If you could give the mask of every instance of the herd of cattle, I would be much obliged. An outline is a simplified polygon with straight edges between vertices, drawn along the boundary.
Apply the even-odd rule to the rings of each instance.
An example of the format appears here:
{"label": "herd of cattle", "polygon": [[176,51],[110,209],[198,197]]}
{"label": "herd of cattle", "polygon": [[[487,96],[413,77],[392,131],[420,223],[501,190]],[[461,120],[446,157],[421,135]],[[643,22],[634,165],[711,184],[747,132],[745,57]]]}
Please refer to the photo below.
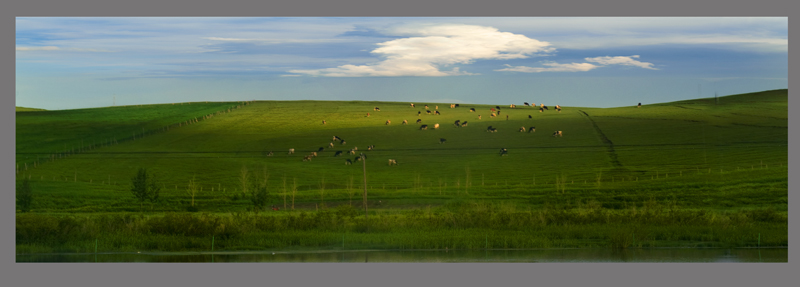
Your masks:
{"label": "herd of cattle", "polygon": [[[303,161],[310,161],[324,151],[326,147],[319,147],[316,152],[312,152],[303,156]],[[335,148],[334,142],[339,142],[340,145],[346,145],[346,141],[338,136],[333,136],[332,140],[327,145],[328,148]],[[352,159],[344,159],[347,166],[366,158],[366,154],[362,153]],[[491,117],[495,117],[501,114],[499,105],[490,109]],[[531,133],[536,132],[536,128],[533,126],[527,128],[523,126],[517,131]],[[452,124],[456,127],[467,127],[469,122],[457,120]],[[417,119],[415,123],[420,124],[419,130],[427,130],[429,125],[421,124],[422,119]],[[359,147],[354,147],[346,151],[349,155],[355,155]],[[486,132],[494,133],[497,132],[497,128],[488,125]],[[499,156],[506,156],[509,151],[505,148],[501,148]],[[552,137],[563,137],[562,131],[554,131]],[[539,112],[550,109],[542,103],[539,107]],[[336,157],[342,156],[345,151],[335,151],[333,156]],[[397,165],[396,159],[388,159],[388,165]],[[442,115],[438,110],[438,106],[434,106],[433,115]],[[525,106],[537,107],[534,103],[523,102]],[[428,105],[424,106],[427,114],[432,114]],[[458,108],[460,104],[451,104],[450,109]],[[440,144],[446,143],[446,138],[440,138],[439,141]],[[558,112],[562,111],[560,105],[556,105],[555,108]],[[437,129],[441,126],[436,122],[432,129]],[[291,148],[288,153],[290,155],[295,153],[295,149]],[[390,125],[392,120],[386,120],[385,125]],[[374,145],[370,145],[367,150],[374,150]],[[380,111],[380,107],[374,107],[373,111]],[[468,112],[476,112],[475,108],[470,108]],[[402,124],[407,125],[409,120],[403,120]],[[510,104],[509,108],[516,108],[516,105]],[[266,156],[272,156],[274,152],[269,152]],[[414,108],[415,104],[411,103],[410,107]],[[528,115],[528,119],[532,119],[532,115]],[[421,111],[418,111],[417,116],[421,115]],[[324,125],[328,123],[323,120],[322,123]],[[481,115],[478,115],[478,119],[481,119]],[[370,117],[369,112],[366,117]]]}

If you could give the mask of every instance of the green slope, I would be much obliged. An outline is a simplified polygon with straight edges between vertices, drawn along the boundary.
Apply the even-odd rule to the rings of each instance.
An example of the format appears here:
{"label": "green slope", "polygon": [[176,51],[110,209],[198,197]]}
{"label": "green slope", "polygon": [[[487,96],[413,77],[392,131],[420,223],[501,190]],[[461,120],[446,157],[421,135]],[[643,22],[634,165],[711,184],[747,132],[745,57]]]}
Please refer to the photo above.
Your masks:
{"label": "green slope", "polygon": [[[78,146],[115,137],[132,137],[131,133],[152,131],[145,136],[114,145],[102,146],[18,172],[20,176],[29,176],[46,199],[38,202],[40,210],[111,211],[135,207],[128,191],[129,180],[140,166],[155,171],[166,188],[161,209],[169,210],[186,205],[185,185],[194,176],[204,189],[197,201],[205,208],[222,211],[247,207],[248,201],[234,199],[234,190],[241,191],[241,174],[245,168],[251,177],[262,176],[265,168],[273,194],[283,195],[283,177],[289,190],[296,178],[298,189],[298,203],[309,209],[322,200],[332,204],[358,198],[362,173],[361,163],[345,166],[345,158],[354,159],[354,155],[335,157],[333,151],[347,151],[354,147],[368,155],[367,170],[370,194],[389,202],[386,207],[423,206],[460,198],[484,199],[501,198],[537,205],[547,202],[599,198],[622,202],[679,194],[687,204],[696,204],[708,198],[712,207],[730,193],[697,198],[691,190],[725,190],[725,186],[765,185],[767,198],[756,202],[780,205],[786,193],[788,144],[788,94],[786,90],[722,97],[717,105],[712,98],[635,107],[599,108],[566,107],[559,113],[551,109],[542,113],[530,107],[502,108],[499,118],[490,118],[489,105],[465,105],[451,110],[448,103],[438,103],[440,115],[426,115],[420,103],[413,109],[407,103],[298,101],[261,101],[199,122],[166,130],[162,127],[229,108],[237,103],[142,106],[17,114],[17,162],[39,154],[55,153],[72,144]],[[347,144],[327,148],[334,135],[345,139]],[[326,149],[307,163],[301,159],[322,146]],[[556,192],[556,179],[567,183],[566,191]],[[518,133],[520,127],[536,126],[536,133]],[[645,187],[652,192],[613,194]],[[469,121],[467,127],[454,127],[454,120]],[[416,119],[429,126],[429,130],[420,131]],[[729,202],[726,206],[747,206],[748,202]],[[499,156],[499,148],[508,148],[508,156]],[[555,130],[563,130],[563,137],[551,137]],[[388,159],[396,159],[398,166],[388,166]],[[498,129],[497,133],[485,132],[490,125]],[[292,156],[286,153],[291,147],[297,151]],[[376,145],[376,150],[367,151],[367,145]],[[280,197],[271,203],[284,203]]]}

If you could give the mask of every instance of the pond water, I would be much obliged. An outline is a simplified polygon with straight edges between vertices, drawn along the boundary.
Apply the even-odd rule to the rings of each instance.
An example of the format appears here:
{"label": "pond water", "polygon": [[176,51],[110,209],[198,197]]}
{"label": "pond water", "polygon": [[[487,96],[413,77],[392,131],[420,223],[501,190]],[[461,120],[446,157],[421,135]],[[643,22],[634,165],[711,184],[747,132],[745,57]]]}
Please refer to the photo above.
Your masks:
{"label": "pond water", "polygon": [[92,253],[17,254],[16,262],[213,262],[217,263],[228,262],[412,262],[516,262],[524,263],[543,262],[788,262],[788,248],[734,249],[658,248],[660,249],[627,249],[623,250],[601,249],[544,249],[522,250],[358,250],[332,251],[276,251],[240,252],[200,252]]}

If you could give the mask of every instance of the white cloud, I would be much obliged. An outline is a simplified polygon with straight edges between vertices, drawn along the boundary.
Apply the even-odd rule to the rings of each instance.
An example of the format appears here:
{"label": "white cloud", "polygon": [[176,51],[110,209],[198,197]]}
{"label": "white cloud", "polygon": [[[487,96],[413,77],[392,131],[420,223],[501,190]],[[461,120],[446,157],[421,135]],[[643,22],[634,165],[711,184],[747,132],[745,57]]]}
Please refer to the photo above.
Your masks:
{"label": "white cloud", "polygon": [[589,63],[579,63],[561,64],[553,62],[547,62],[542,64],[548,67],[537,67],[517,66],[513,66],[506,64],[507,68],[495,70],[496,71],[500,71],[523,72],[528,73],[551,72],[583,72],[591,70],[600,67]]}
{"label": "white cloud", "polygon": [[374,63],[363,65],[344,65],[333,68],[310,70],[291,70],[288,72],[318,76],[341,77],[390,76],[436,76],[473,75],[470,73],[460,71],[458,67],[448,70],[440,70],[440,68],[456,64],[468,64],[480,59],[493,59],[502,60],[526,58],[537,53],[545,53],[555,51],[548,42],[539,41],[522,35],[499,31],[495,28],[483,26],[451,24],[397,28],[393,32],[399,34],[418,35],[412,37],[402,38],[380,43],[378,48],[370,52],[382,56],[384,60]]}
{"label": "white cloud", "polygon": [[598,63],[602,65],[617,65],[634,66],[654,70],[659,70],[656,68],[654,68],[652,63],[645,62],[641,62],[633,59],[634,58],[639,58],[639,55],[635,55],[631,56],[617,56],[613,57],[609,56],[589,58],[585,58],[586,61]]}
{"label": "white cloud", "polygon": [[202,39],[217,41],[230,42],[255,42],[265,44],[273,44],[296,43],[319,43],[340,42],[344,42],[344,40],[338,39],[280,39],[258,38],[235,38],[213,37],[202,37]]}

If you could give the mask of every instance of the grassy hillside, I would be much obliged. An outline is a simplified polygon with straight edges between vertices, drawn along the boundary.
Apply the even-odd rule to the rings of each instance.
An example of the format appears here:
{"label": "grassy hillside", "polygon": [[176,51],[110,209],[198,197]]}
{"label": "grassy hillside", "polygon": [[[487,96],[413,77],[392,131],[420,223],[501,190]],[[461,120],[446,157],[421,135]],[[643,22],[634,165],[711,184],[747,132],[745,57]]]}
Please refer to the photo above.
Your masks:
{"label": "grassy hillside", "polygon": [[17,112],[21,112],[36,111],[45,111],[45,109],[33,108],[25,107],[21,107],[17,106],[16,109]]}
{"label": "grassy hillside", "polygon": [[[608,108],[562,107],[562,111],[500,106],[500,116],[491,119],[490,105],[462,105],[451,110],[448,103],[429,103],[432,112],[438,104],[440,115],[427,115],[422,103],[413,108],[404,102],[259,101],[246,103],[201,103],[17,113],[17,156],[18,178],[30,178],[37,196],[32,212],[56,214],[85,214],[141,211],[130,191],[131,178],[141,166],[156,174],[163,188],[159,202],[148,206],[149,214],[186,210],[190,203],[187,185],[193,177],[201,187],[195,199],[199,211],[218,213],[249,211],[253,205],[242,191],[242,176],[267,180],[271,197],[269,204],[291,209],[292,191],[295,187],[295,208],[312,211],[324,206],[352,205],[360,208],[363,185],[361,161],[345,166],[345,159],[354,160],[358,153],[365,152],[370,210],[384,215],[440,207],[452,210],[491,202],[490,209],[530,210],[555,209],[583,210],[586,206],[636,214],[636,208],[654,204],[692,210],[723,212],[766,208],[784,215],[788,208],[788,90],[774,91],[686,101],[631,107]],[[301,159],[321,147],[325,148],[309,162]],[[536,133],[517,132],[522,127],[536,126]],[[335,135],[347,141],[327,147]],[[78,152],[62,152],[72,146],[85,147]],[[468,121],[467,127],[453,126],[455,120]],[[497,133],[486,132],[488,125],[497,128]],[[508,149],[508,156],[498,155],[501,148]],[[563,131],[563,137],[551,136],[557,130]],[[388,159],[395,159],[399,165],[389,166]],[[48,158],[61,150],[62,158]],[[429,129],[420,130],[419,118]],[[346,153],[357,146],[356,156]],[[334,156],[335,151],[343,151],[346,155]],[[39,157],[35,168],[29,163]]]}

